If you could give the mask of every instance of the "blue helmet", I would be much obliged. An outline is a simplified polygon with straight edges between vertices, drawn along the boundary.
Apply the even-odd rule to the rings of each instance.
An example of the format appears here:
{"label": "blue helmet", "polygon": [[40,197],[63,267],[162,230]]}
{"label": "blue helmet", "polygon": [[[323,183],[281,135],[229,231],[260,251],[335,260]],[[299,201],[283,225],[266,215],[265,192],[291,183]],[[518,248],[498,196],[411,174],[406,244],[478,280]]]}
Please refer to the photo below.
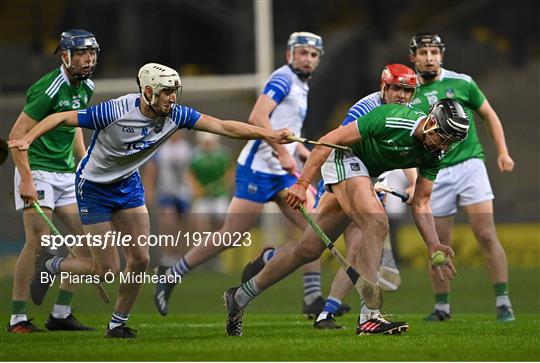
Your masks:
{"label": "blue helmet", "polygon": [[99,52],[99,45],[93,33],[80,29],[71,29],[62,33],[61,36],[60,43],[55,51],[56,54],[60,50],[70,50],[93,49]]}
{"label": "blue helmet", "polygon": [[[61,35],[60,42],[54,53],[56,54],[59,51],[66,51],[68,55],[67,60],[62,59],[63,62],[68,71],[78,80],[83,80],[89,78],[92,74],[97,64],[97,53],[100,50],[99,45],[93,33],[80,29],[71,29],[63,32]],[[87,49],[94,50],[96,53],[90,65],[91,69],[90,72],[78,72],[74,68],[71,61],[72,59],[72,52],[79,50],[85,50]]]}
{"label": "blue helmet", "polygon": [[287,46],[292,52],[295,47],[300,46],[311,46],[315,48],[319,51],[322,56],[324,52],[322,38],[318,35],[308,32],[293,32],[290,36],[287,43]]}

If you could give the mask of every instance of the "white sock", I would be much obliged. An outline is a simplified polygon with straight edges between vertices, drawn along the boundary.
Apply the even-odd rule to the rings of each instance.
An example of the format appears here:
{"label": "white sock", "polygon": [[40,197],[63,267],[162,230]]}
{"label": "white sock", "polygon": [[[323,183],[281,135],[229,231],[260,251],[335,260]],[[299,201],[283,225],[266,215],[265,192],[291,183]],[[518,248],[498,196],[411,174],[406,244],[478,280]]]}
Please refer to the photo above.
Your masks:
{"label": "white sock", "polygon": [[18,323],[22,321],[27,321],[28,319],[26,314],[12,314],[10,320],[10,325],[13,326]]}
{"label": "white sock", "polygon": [[360,324],[361,324],[368,320],[372,318],[377,317],[380,315],[380,311],[378,309],[374,310],[373,309],[369,309],[366,305],[362,304],[360,316]]}
{"label": "white sock", "polygon": [[109,329],[111,330],[119,326],[126,325],[129,317],[129,314],[120,313],[115,311],[114,311],[112,315],[111,321],[109,323]]}
{"label": "white sock", "polygon": [[320,272],[308,272],[303,274],[304,290],[304,301],[306,305],[312,304],[321,294],[321,277]]}
{"label": "white sock", "polygon": [[496,296],[496,307],[498,307],[504,305],[511,307],[511,303],[509,298],[508,295],[499,295],[501,296]]}
{"label": "white sock", "polygon": [[449,303],[441,304],[436,303],[435,306],[435,310],[438,310],[446,312],[446,313],[450,314],[450,305]]}
{"label": "white sock", "polygon": [[238,305],[242,308],[246,306],[262,292],[257,286],[255,281],[256,277],[252,278],[238,288],[235,294],[234,298]]}
{"label": "white sock", "polygon": [[64,319],[68,317],[71,313],[71,307],[68,305],[62,305],[54,304],[52,314],[53,317],[57,319]]}
{"label": "white sock", "polygon": [[322,321],[323,320],[327,318],[328,316],[328,312],[322,311],[318,316],[316,320],[316,322]]}

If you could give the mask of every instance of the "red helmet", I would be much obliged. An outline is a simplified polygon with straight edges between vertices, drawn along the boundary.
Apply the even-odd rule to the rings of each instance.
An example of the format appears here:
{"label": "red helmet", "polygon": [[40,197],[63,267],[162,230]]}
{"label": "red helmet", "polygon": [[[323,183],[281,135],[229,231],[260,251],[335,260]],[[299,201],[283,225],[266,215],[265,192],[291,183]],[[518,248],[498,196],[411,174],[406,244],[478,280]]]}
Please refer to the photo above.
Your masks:
{"label": "red helmet", "polygon": [[398,85],[402,87],[409,88],[416,88],[417,84],[417,78],[416,74],[414,70],[402,64],[389,64],[383,69],[381,76],[381,85]]}

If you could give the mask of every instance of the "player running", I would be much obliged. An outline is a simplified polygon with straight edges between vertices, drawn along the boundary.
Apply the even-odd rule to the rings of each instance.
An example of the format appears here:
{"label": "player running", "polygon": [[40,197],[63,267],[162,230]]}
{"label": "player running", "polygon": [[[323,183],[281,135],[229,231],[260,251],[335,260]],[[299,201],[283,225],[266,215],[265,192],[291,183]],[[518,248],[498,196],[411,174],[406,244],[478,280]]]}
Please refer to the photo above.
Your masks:
{"label": "player running", "polygon": [[[229,206],[224,224],[209,240],[220,240],[213,237],[229,233],[247,232],[254,226],[266,203],[274,201],[289,220],[301,229],[305,228],[307,224],[297,212],[291,209],[277,193],[297,182],[297,169],[295,155],[304,160],[308,158],[309,152],[301,143],[281,145],[261,140],[254,140],[247,143],[237,160],[235,194]],[[286,127],[299,135],[307,112],[308,81],[318,65],[323,52],[323,42],[320,36],[307,32],[296,32],[291,34],[288,40],[286,53],[287,63],[272,73],[258,98],[249,118],[250,123],[269,129]],[[191,270],[230,247],[222,244],[201,245],[193,248],[181,259],[169,268],[165,266],[159,267],[158,273],[168,275],[185,277]],[[303,313],[310,315],[318,314],[324,306],[324,300],[321,295],[320,261],[314,261],[304,268],[304,288]],[[168,313],[168,301],[175,284],[167,284],[157,283],[154,298],[157,309],[163,316]],[[274,249],[267,248],[265,258],[271,258]],[[313,207],[313,199],[311,195],[308,199],[308,209]]]}
{"label": "player running", "polygon": [[[14,180],[16,209],[23,213],[26,241],[15,265],[12,301],[12,314],[6,331],[16,333],[29,333],[40,331],[27,317],[26,308],[31,281],[35,270],[35,261],[41,250],[41,236],[50,234],[49,228],[33,208],[33,202],[38,203],[50,219],[53,211],[72,234],[81,234],[83,230],[78,214],[75,193],[75,162],[74,153],[81,158],[86,154],[82,131],[70,126],[64,125],[35,140],[27,153],[13,149],[12,154],[16,167]],[[94,84],[90,79],[97,64],[97,54],[100,48],[93,33],[84,30],[73,29],[62,32],[59,46],[54,53],[59,51],[63,65],[45,75],[28,89],[26,105],[14,124],[10,134],[11,139],[20,138],[34,126],[50,115],[59,112],[81,109],[86,107],[94,91]],[[52,311],[44,326],[49,330],[89,330],[92,328],[82,325],[73,315],[70,307],[76,285],[66,282],[60,284],[59,292]],[[76,247],[74,252],[83,256],[89,256],[89,249]],[[43,300],[32,295],[35,305],[41,305]]]}
{"label": "player running", "polygon": [[[448,257],[443,265],[432,269],[441,279],[453,277],[455,270],[450,260],[453,255],[451,248],[440,243],[437,236],[429,204],[432,185],[440,167],[441,159],[447,151],[466,138],[469,124],[466,114],[457,102],[445,99],[435,104],[428,115],[409,107],[397,104],[379,106],[355,122],[338,128],[319,139],[334,144],[351,145],[352,153],[332,151],[324,147],[315,147],[305,165],[302,175],[289,191],[286,198],[290,206],[295,208],[306,201],[306,190],[317,171],[320,167],[325,185],[331,192],[324,194],[317,209],[315,220],[333,242],[352,220],[363,232],[362,247],[356,261],[363,260],[364,264],[356,263],[356,270],[369,281],[376,282],[384,240],[388,231],[388,219],[374,190],[370,177],[379,175],[387,170],[418,167],[419,173],[412,201],[412,210],[415,221],[430,253],[440,250]],[[267,288],[284,278],[304,264],[319,258],[325,247],[312,228],[307,228],[299,241],[294,246],[282,249],[268,262],[260,273],[242,285],[228,289],[224,295],[228,315],[226,329],[227,335],[241,335],[244,308]],[[390,322],[381,317],[379,310],[372,310],[362,304],[356,334],[393,334],[408,330],[408,324],[404,322]]]}
{"label": "player running", "polygon": [[[149,218],[144,199],[144,191],[138,168],[151,158],[171,135],[178,130],[186,128],[209,132],[240,139],[264,139],[277,143],[285,143],[292,133],[288,129],[270,130],[234,121],[225,121],[200,113],[192,108],[177,104],[182,81],[176,71],[164,65],[149,63],[140,68],[137,78],[140,92],[123,96],[80,111],[69,111],[48,116],[19,140],[10,140],[9,145],[25,151],[36,138],[60,125],[86,128],[95,130],[86,155],[78,165],[76,179],[76,193],[79,210],[85,234],[103,237],[112,230],[132,237],[132,241],[141,241],[140,236],[146,237],[149,233]],[[103,279],[108,272],[119,273],[120,265],[115,245],[99,243],[91,245],[92,259],[78,258],[63,258],[50,255],[40,257],[36,274],[47,273],[52,276],[64,272],[80,275],[93,275]],[[106,337],[121,338],[136,338],[136,331],[127,326],[128,318],[142,284],[135,282],[120,282],[118,296],[112,317],[106,329]],[[134,243],[122,247],[126,258],[125,276],[143,276],[147,270],[149,259],[149,245],[142,243]]]}
{"label": "player running", "polygon": [[[471,120],[470,135],[454,152],[442,161],[441,168],[434,185],[431,207],[435,218],[437,232],[442,243],[450,246],[453,222],[459,206],[463,208],[467,214],[471,228],[480,246],[486,262],[489,276],[494,288],[496,299],[495,303],[497,320],[501,322],[513,321],[515,319],[508,293],[508,266],[505,252],[497,237],[493,215],[493,194],[484,161],[484,151],[477,134],[472,111],[475,110],[487,124],[497,150],[497,164],[500,172],[511,172],[515,164],[509,154],[501,121],[485,96],[471,77],[467,75],[450,71],[441,67],[445,48],[439,35],[432,33],[421,33],[413,36],[409,44],[410,60],[415,66],[420,84],[412,105],[425,111],[442,98],[452,98],[461,104]],[[450,282],[431,278],[432,288],[435,295],[435,309],[426,319],[432,321],[443,321],[451,318],[449,296]]]}

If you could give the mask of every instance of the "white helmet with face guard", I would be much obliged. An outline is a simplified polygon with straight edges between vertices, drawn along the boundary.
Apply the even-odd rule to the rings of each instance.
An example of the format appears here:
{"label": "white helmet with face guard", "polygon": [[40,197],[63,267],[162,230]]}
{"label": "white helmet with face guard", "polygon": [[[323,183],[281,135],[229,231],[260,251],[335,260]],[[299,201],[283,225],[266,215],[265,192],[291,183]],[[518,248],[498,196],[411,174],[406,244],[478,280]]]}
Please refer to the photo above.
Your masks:
{"label": "white helmet with face guard", "polygon": [[[141,67],[138,73],[137,82],[143,99],[147,105],[148,105],[159,115],[160,113],[155,110],[154,106],[157,101],[156,97],[164,90],[174,89],[176,93],[176,102],[179,102],[182,89],[182,84],[178,72],[171,68],[157,63],[148,63]],[[152,99],[148,100],[144,93],[145,87],[150,87],[152,90]]]}

